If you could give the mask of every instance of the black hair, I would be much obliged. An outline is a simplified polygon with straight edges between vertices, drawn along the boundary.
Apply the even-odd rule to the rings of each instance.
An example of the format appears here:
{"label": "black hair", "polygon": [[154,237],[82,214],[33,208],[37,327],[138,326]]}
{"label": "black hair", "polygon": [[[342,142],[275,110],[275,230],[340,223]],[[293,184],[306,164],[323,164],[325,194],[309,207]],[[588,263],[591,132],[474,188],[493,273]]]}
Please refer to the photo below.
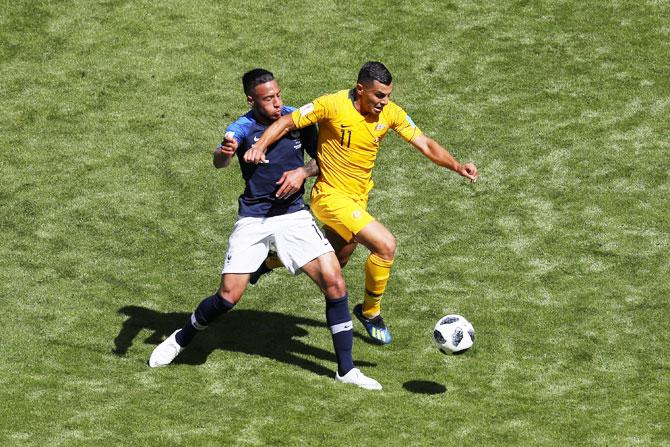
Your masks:
{"label": "black hair", "polygon": [[389,70],[381,62],[369,61],[364,64],[360,70],[358,76],[357,83],[363,84],[367,84],[376,80],[385,85],[390,85],[392,81],[392,76]]}
{"label": "black hair", "polygon": [[258,85],[266,83],[271,81],[275,79],[273,73],[267,70],[260,68],[255,68],[245,73],[242,78],[243,88],[246,95],[251,96],[254,88]]}

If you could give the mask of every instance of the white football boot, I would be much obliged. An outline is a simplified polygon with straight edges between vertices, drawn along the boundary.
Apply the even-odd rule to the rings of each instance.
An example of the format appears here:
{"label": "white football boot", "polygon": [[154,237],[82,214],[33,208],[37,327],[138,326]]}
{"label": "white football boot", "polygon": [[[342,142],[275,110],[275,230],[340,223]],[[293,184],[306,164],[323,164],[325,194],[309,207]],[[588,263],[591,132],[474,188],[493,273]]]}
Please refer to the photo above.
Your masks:
{"label": "white football boot", "polygon": [[161,343],[153,350],[148,363],[151,368],[166,366],[171,363],[174,359],[184,348],[177,343],[175,336],[180,329],[178,329],[171,334],[168,338]]}
{"label": "white football boot", "polygon": [[366,376],[357,368],[352,368],[348,373],[343,376],[339,376],[339,372],[336,372],[336,380],[348,384],[352,384],[365,389],[372,390],[381,390],[382,388],[381,384],[375,380]]}

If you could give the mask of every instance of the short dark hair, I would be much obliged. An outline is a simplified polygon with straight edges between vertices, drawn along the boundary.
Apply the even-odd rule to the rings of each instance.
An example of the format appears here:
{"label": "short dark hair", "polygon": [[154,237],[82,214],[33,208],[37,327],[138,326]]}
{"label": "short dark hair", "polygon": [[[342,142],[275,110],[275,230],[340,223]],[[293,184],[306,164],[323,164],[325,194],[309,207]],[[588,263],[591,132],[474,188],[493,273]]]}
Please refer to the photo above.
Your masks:
{"label": "short dark hair", "polygon": [[385,65],[380,62],[370,61],[364,64],[360,70],[358,76],[357,83],[363,84],[367,84],[376,80],[385,85],[390,85],[392,81],[392,75]]}
{"label": "short dark hair", "polygon": [[254,88],[258,85],[266,83],[271,81],[275,79],[273,73],[267,70],[260,68],[256,68],[244,73],[242,79],[243,87],[245,94],[251,96]]}

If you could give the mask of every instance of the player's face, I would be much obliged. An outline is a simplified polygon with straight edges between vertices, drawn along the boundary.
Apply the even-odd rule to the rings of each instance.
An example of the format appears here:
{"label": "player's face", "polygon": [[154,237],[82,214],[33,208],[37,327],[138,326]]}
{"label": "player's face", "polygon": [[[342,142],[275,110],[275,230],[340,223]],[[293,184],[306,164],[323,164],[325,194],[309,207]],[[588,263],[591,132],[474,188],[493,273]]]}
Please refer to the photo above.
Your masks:
{"label": "player's face", "polygon": [[270,122],[277,120],[281,117],[281,111],[283,104],[283,100],[281,96],[281,91],[276,80],[272,80],[263,84],[259,84],[254,89],[253,96],[247,96],[247,100],[257,116],[261,121]]}
{"label": "player's face", "polygon": [[360,112],[364,115],[370,114],[375,115],[379,115],[390,100],[390,95],[393,89],[393,84],[389,85],[386,85],[376,80],[368,84],[357,84],[357,92],[360,103]]}

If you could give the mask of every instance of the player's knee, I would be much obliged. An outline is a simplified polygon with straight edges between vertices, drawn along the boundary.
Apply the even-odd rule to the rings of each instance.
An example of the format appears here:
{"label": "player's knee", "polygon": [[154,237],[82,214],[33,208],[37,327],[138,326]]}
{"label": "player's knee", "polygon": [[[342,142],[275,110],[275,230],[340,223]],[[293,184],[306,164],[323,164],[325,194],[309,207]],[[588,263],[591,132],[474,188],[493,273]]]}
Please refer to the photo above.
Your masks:
{"label": "player's knee", "polygon": [[379,243],[376,248],[376,254],[384,259],[390,260],[394,259],[397,247],[397,243],[395,237],[389,234],[389,236]]}
{"label": "player's knee", "polygon": [[323,287],[325,294],[329,297],[338,298],[344,296],[346,293],[346,284],[341,274],[337,272],[330,272],[323,275]]}

